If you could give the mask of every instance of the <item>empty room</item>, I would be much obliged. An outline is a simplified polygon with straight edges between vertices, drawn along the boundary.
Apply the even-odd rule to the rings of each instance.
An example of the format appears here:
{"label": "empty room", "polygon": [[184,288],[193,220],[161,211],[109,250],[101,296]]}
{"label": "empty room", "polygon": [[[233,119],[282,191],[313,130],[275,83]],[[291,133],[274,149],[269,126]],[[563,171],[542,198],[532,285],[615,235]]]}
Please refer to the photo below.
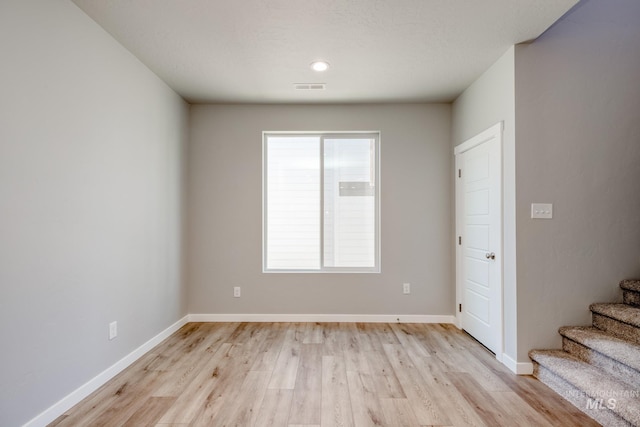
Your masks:
{"label": "empty room", "polygon": [[1,0],[0,9],[0,427],[83,426],[640,426],[640,3],[636,0],[110,0]]}

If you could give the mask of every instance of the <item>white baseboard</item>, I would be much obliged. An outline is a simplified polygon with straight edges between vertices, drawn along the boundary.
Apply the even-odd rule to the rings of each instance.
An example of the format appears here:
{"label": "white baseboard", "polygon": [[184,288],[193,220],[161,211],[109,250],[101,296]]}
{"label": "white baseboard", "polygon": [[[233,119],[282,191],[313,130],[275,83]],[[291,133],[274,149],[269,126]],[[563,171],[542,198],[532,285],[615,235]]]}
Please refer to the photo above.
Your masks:
{"label": "white baseboard", "polygon": [[370,323],[438,323],[455,324],[455,316],[451,315],[394,315],[346,314],[189,314],[189,322],[342,322],[351,323],[355,322]]}
{"label": "white baseboard", "polygon": [[531,375],[533,372],[533,362],[518,362],[513,359],[507,355],[503,353],[502,358],[502,363],[509,369],[514,373],[518,375]]}
{"label": "white baseboard", "polygon": [[81,401],[104,384],[126,368],[179,329],[188,322],[189,317],[188,314],[152,338],[98,375],[28,422],[22,427],[44,427],[66,412],[69,409]]}

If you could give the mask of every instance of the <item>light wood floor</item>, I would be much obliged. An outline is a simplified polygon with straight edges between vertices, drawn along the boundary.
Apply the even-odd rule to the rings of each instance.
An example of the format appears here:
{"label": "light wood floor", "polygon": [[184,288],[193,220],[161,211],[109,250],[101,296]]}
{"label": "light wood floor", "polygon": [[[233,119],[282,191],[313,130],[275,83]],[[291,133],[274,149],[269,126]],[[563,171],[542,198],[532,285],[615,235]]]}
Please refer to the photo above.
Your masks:
{"label": "light wood floor", "polygon": [[288,426],[570,426],[594,426],[598,425],[533,377],[514,375],[496,361],[493,355],[471,338],[451,325],[322,323],[190,323],[54,422],[50,426]]}

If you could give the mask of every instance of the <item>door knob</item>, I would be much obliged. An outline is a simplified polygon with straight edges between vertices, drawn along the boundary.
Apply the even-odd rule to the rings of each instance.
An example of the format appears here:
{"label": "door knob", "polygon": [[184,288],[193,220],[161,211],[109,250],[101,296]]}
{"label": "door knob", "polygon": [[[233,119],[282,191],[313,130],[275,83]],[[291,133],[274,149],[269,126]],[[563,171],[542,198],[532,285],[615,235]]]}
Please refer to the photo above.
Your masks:
{"label": "door knob", "polygon": [[485,256],[488,260],[489,259],[495,260],[496,255],[494,254],[496,253],[492,252],[490,253],[486,253]]}

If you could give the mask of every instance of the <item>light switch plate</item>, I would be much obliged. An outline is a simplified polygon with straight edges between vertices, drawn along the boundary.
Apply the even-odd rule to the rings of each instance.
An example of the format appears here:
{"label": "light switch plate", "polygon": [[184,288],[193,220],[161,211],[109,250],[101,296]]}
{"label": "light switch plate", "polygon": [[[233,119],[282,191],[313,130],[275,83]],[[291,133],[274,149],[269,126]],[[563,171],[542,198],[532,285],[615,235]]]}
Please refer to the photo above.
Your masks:
{"label": "light switch plate", "polygon": [[552,219],[553,215],[553,205],[549,203],[531,203],[531,218],[538,219]]}

